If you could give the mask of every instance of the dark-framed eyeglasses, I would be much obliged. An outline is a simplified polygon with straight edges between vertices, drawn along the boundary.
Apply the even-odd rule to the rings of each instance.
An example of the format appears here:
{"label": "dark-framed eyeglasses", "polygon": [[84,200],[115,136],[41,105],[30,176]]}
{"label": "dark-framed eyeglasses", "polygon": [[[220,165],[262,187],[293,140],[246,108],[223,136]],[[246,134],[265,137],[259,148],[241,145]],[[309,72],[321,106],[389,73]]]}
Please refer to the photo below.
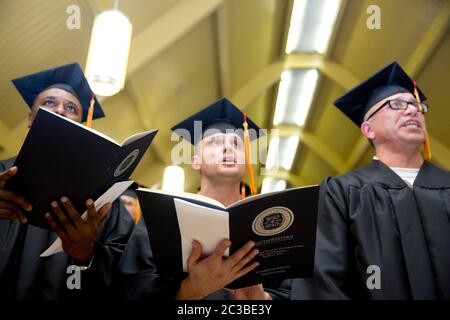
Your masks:
{"label": "dark-framed eyeglasses", "polygon": [[424,103],[419,103],[416,101],[408,101],[396,99],[392,99],[394,100],[388,100],[375,110],[371,115],[367,117],[365,121],[369,120],[371,118],[379,111],[387,105],[390,109],[395,110],[406,110],[408,107],[410,105],[414,107],[420,112],[423,114],[427,113],[429,109],[428,105]]}

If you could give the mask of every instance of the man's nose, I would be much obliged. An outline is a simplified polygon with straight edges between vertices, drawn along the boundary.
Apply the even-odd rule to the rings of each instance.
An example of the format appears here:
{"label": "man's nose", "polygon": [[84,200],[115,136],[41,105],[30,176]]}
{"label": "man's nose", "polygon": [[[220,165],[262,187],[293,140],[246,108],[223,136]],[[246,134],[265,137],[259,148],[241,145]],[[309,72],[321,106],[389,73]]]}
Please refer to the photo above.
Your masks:
{"label": "man's nose", "polygon": [[64,113],[64,106],[63,102],[59,102],[61,103],[58,103],[56,107],[55,107],[53,111],[58,114],[61,115],[65,114]]}
{"label": "man's nose", "polygon": [[409,115],[410,114],[414,115],[418,113],[419,111],[417,107],[412,104],[408,103],[406,108],[405,113]]}
{"label": "man's nose", "polygon": [[231,150],[232,150],[233,145],[231,141],[228,141],[226,138],[223,144],[223,147],[224,151]]}

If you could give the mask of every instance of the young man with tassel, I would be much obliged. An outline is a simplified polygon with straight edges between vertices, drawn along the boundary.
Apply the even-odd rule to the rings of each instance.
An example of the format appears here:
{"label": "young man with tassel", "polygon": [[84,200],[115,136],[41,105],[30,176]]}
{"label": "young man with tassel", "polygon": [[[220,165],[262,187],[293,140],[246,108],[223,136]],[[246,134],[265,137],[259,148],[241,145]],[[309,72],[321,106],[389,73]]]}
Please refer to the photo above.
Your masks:
{"label": "young man with tassel", "polygon": [[[286,292],[265,289],[261,284],[234,290],[224,289],[228,284],[257,267],[258,263],[251,260],[259,253],[251,240],[232,255],[225,257],[225,253],[231,242],[227,239],[222,240],[211,255],[203,257],[201,243],[194,241],[191,255],[188,260],[188,268],[187,277],[181,281],[160,277],[152,261],[152,254],[145,225],[135,229],[122,259],[123,263],[121,267],[126,279],[128,298],[135,299],[172,299],[185,300],[208,299],[220,300],[225,299],[244,299],[267,300],[274,298],[286,298]],[[250,149],[250,141],[259,138],[259,128],[228,100],[223,98],[210,105],[172,128],[174,132],[195,145],[195,153],[191,166],[200,173],[201,183],[199,194],[216,200],[227,206],[245,197],[245,185],[242,181],[247,167],[249,178],[251,194],[257,193],[251,168]]]}
{"label": "young man with tassel", "polygon": [[373,161],[367,166],[337,177],[329,177],[322,182],[320,194],[314,278],[292,280],[291,299],[450,299],[450,173],[429,162],[431,155],[429,148],[425,118],[428,106],[422,102],[426,98],[397,62],[393,62],[335,101],[335,105],[360,128],[362,133],[374,145],[375,153]]}

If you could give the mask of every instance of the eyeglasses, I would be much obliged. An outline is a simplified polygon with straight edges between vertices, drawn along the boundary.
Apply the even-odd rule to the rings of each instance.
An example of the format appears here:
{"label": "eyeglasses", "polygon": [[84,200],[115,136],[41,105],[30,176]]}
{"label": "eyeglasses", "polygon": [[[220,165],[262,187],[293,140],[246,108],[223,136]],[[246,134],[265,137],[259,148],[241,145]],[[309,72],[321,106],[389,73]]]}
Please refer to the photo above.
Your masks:
{"label": "eyeglasses", "polygon": [[419,103],[415,101],[407,101],[395,99],[393,100],[388,100],[384,103],[371,114],[365,121],[369,120],[372,117],[385,106],[388,105],[389,108],[393,110],[406,110],[408,107],[410,105],[414,107],[420,112],[423,114],[427,113],[429,109],[428,105],[424,103]]}

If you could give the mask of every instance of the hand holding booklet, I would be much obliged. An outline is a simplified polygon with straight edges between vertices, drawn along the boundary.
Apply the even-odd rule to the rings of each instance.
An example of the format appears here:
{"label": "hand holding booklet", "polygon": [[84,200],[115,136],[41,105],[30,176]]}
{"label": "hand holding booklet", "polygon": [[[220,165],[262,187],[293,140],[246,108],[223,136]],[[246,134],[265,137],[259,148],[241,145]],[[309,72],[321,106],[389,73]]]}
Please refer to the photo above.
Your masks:
{"label": "hand holding booklet", "polygon": [[231,255],[250,240],[254,241],[260,253],[256,258],[260,265],[254,270],[230,284],[229,288],[239,288],[261,283],[270,283],[284,279],[312,276],[313,270],[319,186],[309,186],[253,196],[237,202],[227,207],[212,199],[195,194],[183,193],[170,193],[147,189],[138,189],[138,195],[144,219],[146,223],[157,270],[160,275],[182,278],[187,269],[187,261],[192,249],[192,240],[196,239],[201,243],[204,255],[210,255],[221,240],[230,238],[231,246],[226,254]]}
{"label": "hand holding booklet", "polygon": [[[97,211],[101,209],[106,203],[111,203],[121,195],[134,181],[124,181],[122,182],[117,182],[111,187],[101,196],[94,202],[94,206]],[[61,239],[58,237],[49,248],[42,253],[39,257],[46,257],[63,251]],[[83,220],[87,219],[88,214],[86,209],[81,216]]]}
{"label": "hand holding booklet", "polygon": [[9,179],[6,188],[18,192],[31,202],[33,210],[27,214],[28,223],[44,228],[49,228],[44,216],[46,212],[52,213],[50,206],[51,202],[65,196],[69,197],[74,206],[80,214],[85,211],[85,201],[90,198],[95,200],[116,183],[127,180],[136,167],[155,136],[158,130],[146,131],[130,137],[121,144],[116,142],[104,134],[64,117],[41,108],[38,112],[24,142],[14,165],[18,167],[18,173]]}

